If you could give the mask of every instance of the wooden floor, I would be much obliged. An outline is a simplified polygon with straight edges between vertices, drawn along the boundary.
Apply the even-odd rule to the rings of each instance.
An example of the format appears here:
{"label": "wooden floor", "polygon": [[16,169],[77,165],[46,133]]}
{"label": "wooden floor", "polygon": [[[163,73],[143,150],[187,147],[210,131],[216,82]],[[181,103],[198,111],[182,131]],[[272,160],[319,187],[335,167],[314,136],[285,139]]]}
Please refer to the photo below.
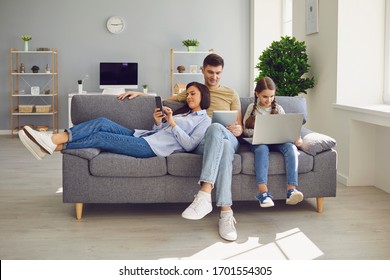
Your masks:
{"label": "wooden floor", "polygon": [[374,187],[346,187],[338,184],[337,198],[326,198],[322,215],[315,212],[315,199],[308,199],[296,206],[286,206],[283,201],[277,201],[275,207],[261,210],[256,201],[234,204],[235,216],[237,220],[238,240],[232,243],[221,240],[217,232],[218,214],[217,209],[200,221],[190,221],[183,219],[180,215],[187,205],[181,204],[137,205],[85,205],[82,221],[75,220],[73,204],[62,204],[62,194],[58,191],[61,186],[61,154],[57,154],[42,161],[35,160],[16,138],[0,135],[0,259],[4,260],[17,259],[114,259],[148,259],[152,260],[165,259],[303,259],[350,260],[390,259],[390,195]]}

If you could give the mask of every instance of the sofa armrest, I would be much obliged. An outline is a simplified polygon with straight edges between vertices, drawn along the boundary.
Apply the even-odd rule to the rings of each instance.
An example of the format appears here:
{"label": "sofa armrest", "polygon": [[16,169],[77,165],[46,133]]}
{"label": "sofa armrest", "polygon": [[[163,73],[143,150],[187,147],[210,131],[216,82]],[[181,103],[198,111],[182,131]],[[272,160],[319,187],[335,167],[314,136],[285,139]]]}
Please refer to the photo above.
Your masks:
{"label": "sofa armrest", "polygon": [[301,150],[313,156],[320,153],[331,149],[336,146],[336,140],[326,135],[319,133],[314,132],[308,129],[303,127],[301,131],[301,137],[302,135],[303,144],[298,148]]}
{"label": "sofa armrest", "polygon": [[93,159],[95,157],[100,154],[101,150],[96,148],[86,148],[84,149],[70,149],[62,150],[61,152],[64,154],[68,154],[76,156],[89,160]]}

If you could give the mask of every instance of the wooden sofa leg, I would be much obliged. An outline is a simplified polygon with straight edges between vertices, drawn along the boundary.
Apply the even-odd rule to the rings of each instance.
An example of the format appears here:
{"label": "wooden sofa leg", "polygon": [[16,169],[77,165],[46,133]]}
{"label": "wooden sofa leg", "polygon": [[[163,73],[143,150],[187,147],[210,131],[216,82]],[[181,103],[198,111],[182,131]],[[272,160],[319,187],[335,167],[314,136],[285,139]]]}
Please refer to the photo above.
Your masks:
{"label": "wooden sofa leg", "polygon": [[83,203],[75,203],[76,217],[77,220],[80,220],[82,217]]}
{"label": "wooden sofa leg", "polygon": [[317,197],[316,199],[317,207],[317,211],[318,213],[322,213],[323,211],[324,197]]}

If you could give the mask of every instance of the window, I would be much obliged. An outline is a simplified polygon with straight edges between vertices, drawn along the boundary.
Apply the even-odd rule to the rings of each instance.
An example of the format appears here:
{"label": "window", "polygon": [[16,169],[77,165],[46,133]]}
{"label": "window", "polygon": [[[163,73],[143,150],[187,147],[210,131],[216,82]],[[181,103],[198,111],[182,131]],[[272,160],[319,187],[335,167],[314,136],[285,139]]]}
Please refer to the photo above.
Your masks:
{"label": "window", "polygon": [[386,8],[385,21],[385,58],[384,83],[384,87],[383,100],[385,104],[390,104],[390,0],[386,0],[385,3]]}
{"label": "window", "polygon": [[282,5],[283,12],[282,17],[282,32],[283,36],[289,35],[287,36],[292,36],[292,19],[293,11],[292,0],[283,0]]}

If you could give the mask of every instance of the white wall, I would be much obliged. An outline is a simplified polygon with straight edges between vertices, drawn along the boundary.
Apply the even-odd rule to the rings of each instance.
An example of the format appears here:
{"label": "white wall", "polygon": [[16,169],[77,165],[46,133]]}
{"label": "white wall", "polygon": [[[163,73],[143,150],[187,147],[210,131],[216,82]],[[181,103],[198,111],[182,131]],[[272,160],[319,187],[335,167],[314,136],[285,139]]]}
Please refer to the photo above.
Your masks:
{"label": "white wall", "polygon": [[251,85],[250,92],[252,96],[255,84],[254,81],[258,74],[258,70],[255,68],[259,61],[259,57],[266,48],[275,40],[279,40],[283,33],[282,26],[282,0],[251,0],[251,51],[250,49],[251,55],[249,85]]}
{"label": "white wall", "polygon": [[354,0],[352,4],[350,0],[339,0],[338,11],[338,66],[337,70],[338,76],[337,103],[353,105],[358,105],[377,104],[382,102],[383,88],[384,54],[385,10],[385,0],[379,0],[372,1],[366,0]]}
{"label": "white wall", "polygon": [[310,73],[315,76],[316,84],[307,96],[309,117],[308,126],[314,130],[330,135],[337,140],[338,162],[338,180],[348,186],[373,185],[390,193],[389,166],[390,151],[389,147],[390,139],[390,121],[387,114],[374,113],[368,110],[344,110],[334,106],[335,102],[354,106],[376,104],[382,101],[383,82],[384,38],[384,0],[358,0],[354,1],[344,0],[335,0],[319,1],[319,33],[305,36],[305,0],[294,0],[293,25],[293,35],[306,42],[310,63],[312,67]]}
{"label": "white wall", "polygon": [[337,94],[337,74],[336,70],[337,64],[337,36],[338,32],[337,27],[338,22],[337,17],[337,0],[320,1],[319,6],[319,33],[306,36],[305,27],[305,0],[294,0],[293,13],[293,35],[300,41],[305,41],[310,65],[309,76],[314,76],[315,80],[315,87],[308,90],[307,99],[309,117],[307,126],[313,128],[317,131],[335,137],[335,132],[334,125],[337,121],[333,115],[332,104],[336,102]]}
{"label": "white wall", "polygon": [[[32,49],[39,47],[51,47],[59,49],[59,112],[60,128],[67,127],[67,94],[77,90],[77,81],[87,74],[91,77],[85,84],[86,91],[98,91],[98,66],[100,61],[134,61],[139,63],[139,84],[149,84],[151,89],[164,97],[169,95],[169,58],[170,48],[185,50],[181,43],[182,39],[195,38],[200,41],[199,51],[213,48],[225,58],[224,74],[221,83],[235,89],[241,95],[247,95],[249,91],[249,56],[250,0],[194,0],[115,0],[105,1],[85,0],[81,1],[73,0],[62,1],[58,0],[0,0],[0,7],[0,130],[8,130],[10,126],[9,114],[9,48],[22,48],[21,35],[29,34],[33,37],[29,44]],[[119,35],[110,34],[106,28],[106,20],[113,15],[121,15],[126,21],[126,29]],[[30,123],[35,124],[32,119]]]}

